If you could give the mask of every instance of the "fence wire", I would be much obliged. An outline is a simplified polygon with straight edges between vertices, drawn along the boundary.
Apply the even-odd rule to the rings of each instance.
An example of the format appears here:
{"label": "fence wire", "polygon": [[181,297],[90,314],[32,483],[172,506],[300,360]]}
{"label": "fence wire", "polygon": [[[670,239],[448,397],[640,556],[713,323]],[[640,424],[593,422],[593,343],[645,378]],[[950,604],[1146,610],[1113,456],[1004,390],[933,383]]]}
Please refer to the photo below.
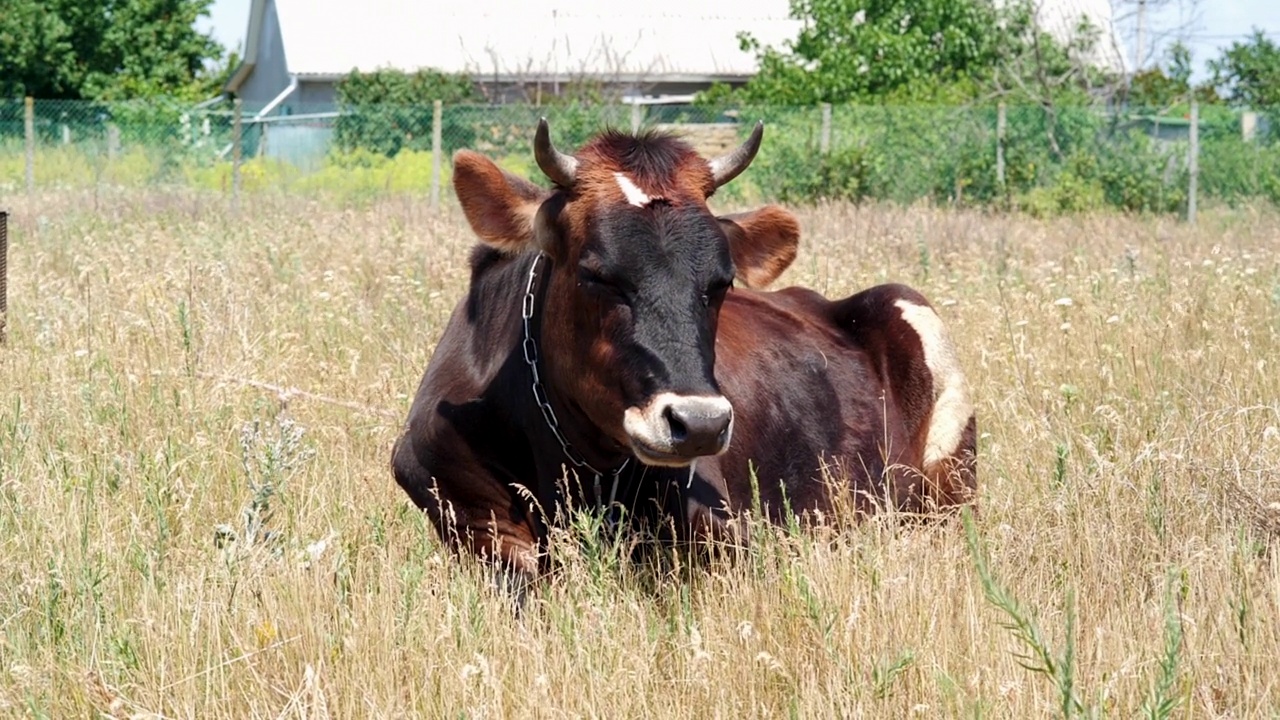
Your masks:
{"label": "fence wire", "polygon": [[162,101],[111,103],[35,100],[0,100],[0,193],[65,188],[174,186],[228,193],[300,192],[369,195],[411,193],[429,196],[433,183],[447,187],[453,153],[464,147],[484,152],[512,172],[538,179],[530,145],[537,119],[548,117],[556,144],[571,151],[603,128],[660,128],[681,134],[706,155],[722,152],[744,139],[757,118],[766,122],[766,141],[751,170],[726,189],[731,199],[804,203],[827,199],[1012,206],[1043,213],[1109,208],[1180,213],[1187,207],[1191,168],[1198,168],[1198,200],[1234,204],[1261,200],[1280,204],[1280,133],[1274,132],[1270,112],[1247,112],[1216,106],[1199,107],[1197,164],[1188,162],[1192,127],[1188,112],[1110,111],[1095,108],[838,106],[828,108],[761,106],[713,109],[698,106],[562,105],[495,105],[445,106],[440,109],[438,176],[435,161],[436,133],[434,106],[289,107],[286,114],[224,103],[202,107]]}

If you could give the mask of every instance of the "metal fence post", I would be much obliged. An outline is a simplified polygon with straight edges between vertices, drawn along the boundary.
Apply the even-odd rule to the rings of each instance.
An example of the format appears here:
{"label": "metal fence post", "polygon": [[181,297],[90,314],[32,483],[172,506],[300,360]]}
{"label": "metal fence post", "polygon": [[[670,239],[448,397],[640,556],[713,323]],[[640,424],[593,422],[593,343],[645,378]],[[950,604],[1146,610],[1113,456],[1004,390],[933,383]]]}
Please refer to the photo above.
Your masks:
{"label": "metal fence post", "polygon": [[1199,123],[1198,103],[1193,98],[1190,107],[1190,125],[1189,132],[1188,165],[1189,181],[1187,207],[1187,223],[1192,224],[1196,223],[1198,173],[1199,139],[1198,135]]}
{"label": "metal fence post", "polygon": [[0,211],[0,344],[4,344],[6,340],[7,324],[7,284],[8,224],[8,211]]}
{"label": "metal fence post", "polygon": [[431,187],[431,207],[433,211],[438,211],[440,203],[440,192],[442,169],[442,163],[441,156],[443,151],[442,144],[442,101],[437,99],[433,103],[432,136],[432,164]]}
{"label": "metal fence post", "polygon": [[121,149],[119,127],[113,123],[107,126],[107,154],[108,160],[115,160]]}
{"label": "metal fence post", "polygon": [[233,101],[232,155],[232,213],[238,212],[241,181],[242,139],[243,126],[242,121],[242,101],[239,97]]}
{"label": "metal fence post", "polygon": [[1007,119],[1005,102],[999,102],[997,108],[996,139],[996,175],[997,187],[1003,192],[1006,187],[1005,146]]}
{"label": "metal fence post", "polygon": [[832,111],[832,107],[830,103],[822,103],[821,108],[822,118],[821,122],[820,147],[820,152],[824,155],[829,153],[831,140]]}
{"label": "metal fence post", "polygon": [[26,97],[24,111],[25,155],[25,178],[28,195],[34,191],[35,179],[34,171],[35,155],[35,134],[34,111],[34,101],[32,97]]}

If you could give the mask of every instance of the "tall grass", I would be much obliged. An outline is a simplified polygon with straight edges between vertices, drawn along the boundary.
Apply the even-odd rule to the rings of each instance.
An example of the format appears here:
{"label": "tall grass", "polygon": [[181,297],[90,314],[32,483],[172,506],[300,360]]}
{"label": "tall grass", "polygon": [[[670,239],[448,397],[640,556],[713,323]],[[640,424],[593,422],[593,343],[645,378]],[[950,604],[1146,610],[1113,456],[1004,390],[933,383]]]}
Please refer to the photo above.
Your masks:
{"label": "tall grass", "polygon": [[428,356],[467,280],[465,223],[403,198],[340,208],[320,199],[248,198],[234,219],[217,197],[146,192],[88,196],[66,191],[13,204],[9,339],[0,363],[0,716],[224,717],[305,716],[909,717],[1106,715],[1271,717],[1280,711],[1280,360],[1280,217],[1261,211],[1203,215],[1196,229],[1169,220],[1104,216],[1041,221],[964,212],[834,205],[802,212],[803,253],[779,284],[804,283],[835,297],[881,281],[910,281],[932,298],[955,335],[980,409],[980,505],[967,532],[960,520],[922,529],[891,518],[753,530],[754,546],[736,561],[689,568],[678,555],[651,567],[630,564],[625,543],[592,534],[600,520],[582,514],[553,540],[556,568],[517,617],[484,568],[446,552],[391,478],[388,454]]}

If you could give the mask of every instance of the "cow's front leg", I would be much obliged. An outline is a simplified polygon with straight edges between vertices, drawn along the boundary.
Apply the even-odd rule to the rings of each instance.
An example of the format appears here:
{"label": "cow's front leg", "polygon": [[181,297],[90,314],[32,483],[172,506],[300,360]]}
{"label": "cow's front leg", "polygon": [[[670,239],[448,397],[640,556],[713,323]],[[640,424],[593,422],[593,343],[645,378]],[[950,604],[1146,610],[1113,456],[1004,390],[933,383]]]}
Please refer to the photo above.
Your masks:
{"label": "cow's front leg", "polygon": [[442,542],[454,551],[468,552],[478,559],[493,564],[498,585],[522,601],[529,585],[539,574],[540,541],[531,509],[517,498],[508,483],[491,472],[477,459],[448,449],[415,442],[406,434],[393,449],[393,470],[397,481],[416,505],[426,513]]}

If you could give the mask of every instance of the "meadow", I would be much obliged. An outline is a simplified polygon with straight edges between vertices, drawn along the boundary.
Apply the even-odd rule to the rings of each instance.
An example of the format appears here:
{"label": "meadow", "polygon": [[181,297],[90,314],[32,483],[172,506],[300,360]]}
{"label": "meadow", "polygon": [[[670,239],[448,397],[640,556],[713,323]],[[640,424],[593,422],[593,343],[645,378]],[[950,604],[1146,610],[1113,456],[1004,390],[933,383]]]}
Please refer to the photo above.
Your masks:
{"label": "meadow", "polygon": [[931,298],[955,335],[979,411],[979,509],[973,516],[922,528],[888,515],[860,523],[832,517],[812,530],[774,528],[732,563],[635,567],[582,516],[552,543],[558,571],[534,590],[519,618],[480,566],[446,552],[390,476],[389,453],[429,355],[466,283],[470,233],[456,209],[433,215],[422,197],[388,196],[353,204],[267,192],[245,196],[233,217],[223,195],[151,188],[118,192],[62,190],[11,198],[8,340],[0,352],[0,717],[720,717],[1280,717],[1280,215],[1265,209],[1204,210],[1194,227],[1165,216],[1083,215],[1046,219],[924,207],[831,204],[797,210],[804,231],[799,259],[776,285],[805,284],[836,297],[882,281],[910,282]]}

